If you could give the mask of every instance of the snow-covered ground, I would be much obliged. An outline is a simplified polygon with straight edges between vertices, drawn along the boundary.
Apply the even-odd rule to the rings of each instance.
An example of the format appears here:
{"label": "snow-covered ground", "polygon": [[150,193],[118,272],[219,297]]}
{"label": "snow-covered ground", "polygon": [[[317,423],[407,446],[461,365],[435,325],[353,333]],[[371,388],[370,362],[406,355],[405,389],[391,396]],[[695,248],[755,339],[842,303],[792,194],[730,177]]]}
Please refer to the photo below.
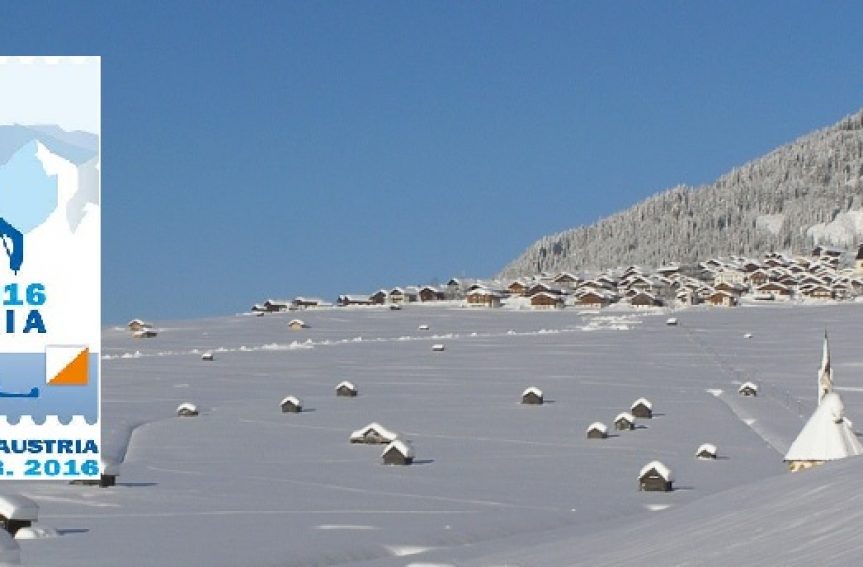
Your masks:
{"label": "snow-covered ground", "polygon": [[[719,564],[728,559],[746,565],[849,564],[861,545],[852,531],[862,516],[863,460],[852,459],[791,475],[781,457],[816,404],[816,378],[824,329],[829,330],[835,379],[850,419],[863,424],[863,354],[858,346],[862,304],[822,306],[750,306],[733,309],[692,309],[675,313],[680,325],[668,327],[666,312],[581,313],[574,309],[546,312],[452,308],[336,309],[303,312],[306,329],[291,331],[286,324],[296,315],[239,316],[163,324],[156,339],[133,339],[125,329],[104,329],[103,440],[105,455],[122,462],[118,486],[106,489],[54,483],[5,483],[2,492],[25,494],[40,505],[38,526],[56,529],[60,537],[20,540],[22,564],[35,566],[204,565],[212,566],[367,565],[542,565]],[[374,421],[410,440],[416,454],[411,466],[384,466],[380,457],[383,445],[350,444],[350,433]],[[667,494],[638,492],[638,469],[656,458],[673,470],[676,490]],[[640,419],[635,431],[614,431],[611,420],[642,395],[653,403],[654,419]],[[521,393],[531,385],[543,390],[544,405],[520,405]],[[278,403],[290,394],[304,400],[302,414],[282,413]],[[585,439],[585,428],[596,420],[610,426],[608,439]],[[717,461],[697,460],[694,452],[705,441],[719,447]],[[357,398],[336,397],[335,386],[345,379],[358,386]],[[736,388],[747,379],[759,384],[758,398],[740,398]],[[176,418],[176,407],[185,400],[198,405],[199,417]],[[214,352],[213,361],[200,360],[203,352]]]}

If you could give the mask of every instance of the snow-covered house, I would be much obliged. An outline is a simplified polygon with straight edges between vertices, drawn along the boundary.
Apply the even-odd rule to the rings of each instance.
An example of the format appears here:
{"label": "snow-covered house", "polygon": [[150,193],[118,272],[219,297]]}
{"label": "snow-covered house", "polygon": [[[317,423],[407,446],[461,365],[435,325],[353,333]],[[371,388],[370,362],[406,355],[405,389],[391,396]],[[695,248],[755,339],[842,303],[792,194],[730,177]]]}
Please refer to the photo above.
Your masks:
{"label": "snow-covered house", "polygon": [[588,439],[604,439],[608,437],[608,429],[606,425],[600,422],[594,422],[588,426],[586,431],[586,435]]}
{"label": "snow-covered house", "polygon": [[350,437],[350,443],[375,444],[387,444],[395,441],[398,437],[397,433],[388,429],[376,422],[372,422],[366,426],[353,432]]}
{"label": "snow-covered house", "polygon": [[537,387],[532,386],[524,390],[521,397],[521,403],[529,405],[542,405],[544,402],[544,396],[542,390]]}
{"label": "snow-covered house", "polygon": [[418,291],[418,297],[419,301],[424,302],[437,301],[445,299],[445,293],[435,287],[430,285],[425,285],[427,286],[420,287]]}
{"label": "snow-covered house", "polygon": [[176,410],[176,415],[179,417],[194,417],[199,415],[199,412],[195,404],[188,402],[184,402],[179,405]]}
{"label": "snow-covered house", "polygon": [[635,418],[631,413],[627,412],[622,412],[616,416],[614,420],[615,429],[622,431],[627,430],[631,430],[635,429]]}
{"label": "snow-covered house", "polygon": [[214,353],[210,351],[208,351],[201,354],[201,360],[206,361],[214,361]]}
{"label": "snow-covered house", "polygon": [[280,403],[282,413],[301,413],[303,408],[302,400],[295,396],[286,396]]}
{"label": "snow-covered house", "polygon": [[514,279],[516,280],[511,281],[507,287],[507,291],[512,295],[522,296],[526,294],[529,288],[529,284],[523,280],[519,279]]}
{"label": "snow-covered house", "polygon": [[369,296],[369,301],[374,305],[383,305],[386,301],[388,297],[388,291],[381,289],[374,293]]}
{"label": "snow-covered house", "polygon": [[634,417],[648,419],[652,418],[652,414],[653,404],[647,399],[643,397],[635,401],[631,406],[630,412]]}
{"label": "snow-covered house", "polygon": [[291,300],[281,300],[267,299],[263,304],[263,306],[267,312],[273,312],[286,311],[291,304]]}
{"label": "snow-covered house", "polygon": [[498,292],[483,288],[479,288],[471,291],[466,295],[466,302],[468,306],[496,308],[501,306],[501,303],[503,295]]}
{"label": "snow-covered house", "polygon": [[384,449],[381,455],[384,464],[391,465],[408,465],[413,462],[415,455],[414,449],[408,441],[397,439],[388,444]]}
{"label": "snow-covered house", "polygon": [[0,527],[14,536],[19,529],[30,526],[34,522],[38,520],[38,504],[34,501],[26,496],[14,494],[4,494],[0,496]]}
{"label": "snow-covered house", "polygon": [[787,299],[791,297],[792,291],[789,287],[777,282],[768,282],[757,286],[755,290],[757,294],[770,294],[772,297],[777,298]]}
{"label": "snow-covered house", "polygon": [[559,286],[572,288],[576,287],[580,280],[581,279],[577,276],[565,271],[562,271],[552,278],[553,283]]}
{"label": "snow-covered house", "polygon": [[821,402],[802,429],[784,457],[784,461],[789,463],[789,469],[794,472],[821,464],[825,462],[863,454],[863,446],[857,438],[849,422],[844,415],[844,406],[838,393],[830,392],[824,396]]}
{"label": "snow-covered house", "polygon": [[308,326],[303,320],[297,319],[293,319],[288,323],[288,327],[292,330],[299,330],[307,328]]}
{"label": "snow-covered house", "polygon": [[643,467],[639,472],[638,479],[640,491],[660,491],[667,492],[672,490],[674,478],[670,469],[660,461],[654,460]]}
{"label": "snow-covered house", "polygon": [[146,328],[150,328],[153,326],[151,323],[145,322],[139,319],[133,319],[127,323],[127,328],[133,332],[141,330]]}
{"label": "snow-covered house", "polygon": [[337,301],[338,306],[367,305],[371,305],[373,302],[370,296],[359,294],[343,294],[338,296]]}
{"label": "snow-covered house", "polygon": [[738,302],[737,296],[726,291],[718,290],[711,294],[707,299],[711,305],[729,307],[736,306]]}
{"label": "snow-covered house", "polygon": [[698,447],[695,454],[696,458],[704,460],[709,460],[717,458],[717,448],[715,445],[708,443],[704,443]]}
{"label": "snow-covered house", "polygon": [[556,294],[549,292],[541,291],[530,296],[530,304],[533,309],[551,309],[562,308],[564,305],[564,299],[562,295]]}
{"label": "snow-covered house", "polygon": [[645,291],[636,291],[636,293],[629,298],[629,301],[632,306],[639,307],[655,307],[662,306],[662,301],[650,293]]}
{"label": "snow-covered house", "polygon": [[445,351],[445,345],[443,344],[438,343],[432,345],[432,351],[435,352],[441,352]]}
{"label": "snow-covered house", "polygon": [[750,381],[746,381],[738,387],[738,392],[741,396],[748,397],[756,397],[758,394],[758,386],[754,383]]}
{"label": "snow-covered house", "polygon": [[575,305],[582,307],[604,307],[610,303],[610,298],[606,293],[593,289],[587,289],[587,290],[576,295]]}
{"label": "snow-covered house", "polygon": [[358,390],[355,384],[349,381],[343,381],[336,385],[335,389],[337,397],[356,397],[358,394]]}

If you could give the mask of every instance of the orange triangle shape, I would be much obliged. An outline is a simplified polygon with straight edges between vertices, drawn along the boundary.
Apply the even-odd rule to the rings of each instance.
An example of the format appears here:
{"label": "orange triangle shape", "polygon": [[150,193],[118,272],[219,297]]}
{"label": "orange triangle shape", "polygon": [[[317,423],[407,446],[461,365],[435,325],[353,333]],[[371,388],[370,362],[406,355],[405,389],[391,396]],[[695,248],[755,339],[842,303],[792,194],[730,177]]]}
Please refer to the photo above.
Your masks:
{"label": "orange triangle shape", "polygon": [[50,385],[86,385],[88,382],[88,368],[89,348],[85,348],[65,367],[53,378],[47,383]]}

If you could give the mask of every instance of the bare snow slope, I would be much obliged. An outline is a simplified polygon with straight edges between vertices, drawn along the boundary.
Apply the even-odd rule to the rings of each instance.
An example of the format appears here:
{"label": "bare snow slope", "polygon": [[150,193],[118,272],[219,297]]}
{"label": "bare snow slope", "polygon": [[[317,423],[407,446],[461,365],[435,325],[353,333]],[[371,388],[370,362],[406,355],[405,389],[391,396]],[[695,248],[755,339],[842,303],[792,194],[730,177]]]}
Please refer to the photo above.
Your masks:
{"label": "bare snow slope", "polygon": [[[538,542],[549,542],[523,565],[556,565],[574,537],[591,564],[616,564],[608,550],[626,551],[614,539],[632,537],[647,547],[650,533],[670,526],[705,534],[714,529],[714,509],[734,511],[733,524],[755,524],[761,507],[795,506],[795,515],[821,515],[822,500],[779,496],[805,480],[809,490],[827,490],[831,514],[852,514],[852,504],[837,497],[853,473],[843,464],[791,478],[781,461],[780,447],[791,442],[815,403],[815,378],[824,326],[829,328],[837,384],[851,419],[863,420],[863,359],[858,344],[861,304],[817,307],[750,307],[728,310],[695,309],[679,313],[680,326],[667,327],[664,314],[581,314],[574,310],[544,313],[412,307],[396,312],[373,309],[308,311],[302,317],[311,328],[291,332],[286,323],[294,316],[231,317],[166,324],[155,339],[132,339],[124,329],[104,330],[103,440],[107,454],[123,460],[118,487],[105,489],[56,483],[6,483],[3,491],[23,493],[40,503],[39,525],[58,529],[61,538],[21,541],[23,565],[65,566],[210,565],[214,566],[401,565],[424,560],[487,565],[485,558],[511,553]],[[416,447],[416,462],[407,468],[380,465],[380,447],[350,444],[349,433],[373,420],[404,435]],[[583,430],[596,419],[607,423],[642,395],[653,401],[655,418],[604,440],[586,440]],[[658,458],[674,470],[678,490],[665,495],[639,493],[635,476],[642,465]],[[520,393],[529,385],[542,388],[547,404],[529,407],[519,404]],[[721,459],[709,462],[694,460],[694,450],[704,441],[718,445]],[[307,412],[283,415],[278,404],[287,394],[303,398]],[[732,395],[742,380],[754,380],[761,386],[759,398],[743,399]],[[183,401],[195,402],[202,414],[196,418],[176,418],[173,410]],[[358,385],[358,398],[337,398],[333,387],[344,379]],[[782,556],[789,548],[771,535],[761,544]],[[729,549],[735,543],[722,534],[712,546]],[[202,351],[215,352],[214,362],[201,361]],[[790,530],[802,516],[783,518]],[[435,342],[447,345],[444,353],[430,350]]]}

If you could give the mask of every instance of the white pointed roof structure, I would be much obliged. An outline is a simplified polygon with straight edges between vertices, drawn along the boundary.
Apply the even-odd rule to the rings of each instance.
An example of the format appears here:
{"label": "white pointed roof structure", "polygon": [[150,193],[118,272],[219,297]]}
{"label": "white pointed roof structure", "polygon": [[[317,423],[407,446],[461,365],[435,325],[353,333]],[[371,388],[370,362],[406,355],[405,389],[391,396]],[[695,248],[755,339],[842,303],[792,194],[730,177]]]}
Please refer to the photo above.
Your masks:
{"label": "white pointed roof structure", "polygon": [[844,406],[838,393],[830,392],[823,397],[821,403],[806,423],[783,459],[789,462],[821,462],[835,460],[857,455],[863,454],[863,446],[858,440],[849,422],[844,416]]}
{"label": "white pointed roof structure", "polygon": [[833,391],[833,377],[832,368],[830,362],[830,356],[828,338],[825,330],[821,365],[818,374],[818,403],[821,404],[825,395]]}

